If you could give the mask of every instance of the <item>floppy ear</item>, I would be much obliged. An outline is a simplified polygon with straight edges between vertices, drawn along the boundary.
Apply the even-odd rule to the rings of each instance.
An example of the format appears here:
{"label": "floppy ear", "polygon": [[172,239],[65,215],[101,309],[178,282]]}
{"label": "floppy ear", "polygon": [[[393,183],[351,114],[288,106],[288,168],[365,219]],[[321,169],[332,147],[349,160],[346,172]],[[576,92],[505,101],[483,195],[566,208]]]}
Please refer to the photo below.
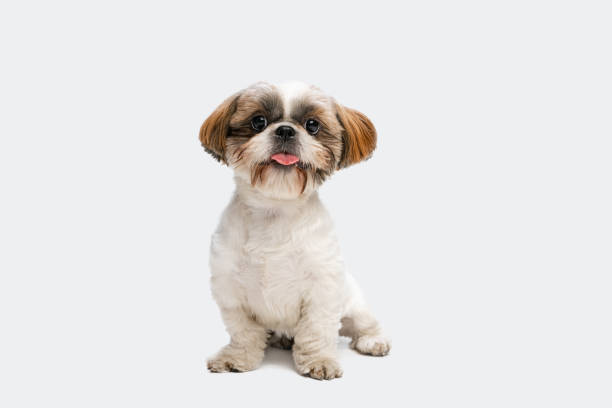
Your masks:
{"label": "floppy ear", "polygon": [[342,155],[337,167],[339,169],[344,168],[369,158],[375,149],[377,136],[375,127],[369,119],[363,114],[353,109],[336,104],[337,117],[343,128],[343,148]]}
{"label": "floppy ear", "polygon": [[205,121],[201,127],[199,137],[203,147],[209,153],[216,159],[225,163],[225,152],[226,140],[229,130],[230,117],[236,112],[237,101],[240,94],[238,93],[226,99]]}

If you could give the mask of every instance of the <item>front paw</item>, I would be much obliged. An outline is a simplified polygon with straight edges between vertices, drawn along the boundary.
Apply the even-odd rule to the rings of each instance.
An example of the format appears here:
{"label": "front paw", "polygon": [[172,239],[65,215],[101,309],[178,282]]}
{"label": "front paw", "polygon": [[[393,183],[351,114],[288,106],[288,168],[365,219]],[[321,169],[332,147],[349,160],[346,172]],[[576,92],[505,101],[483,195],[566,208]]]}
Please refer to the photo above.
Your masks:
{"label": "front paw", "polygon": [[363,335],[356,339],[351,342],[350,346],[362,354],[366,354],[374,356],[384,356],[388,354],[390,350],[391,346],[390,340],[382,336],[373,336]]}
{"label": "front paw", "polygon": [[319,358],[307,363],[299,365],[297,367],[300,374],[316,379],[321,380],[325,379],[328,380],[341,377],[343,372],[336,360],[331,358]]}
{"label": "front paw", "polygon": [[207,365],[208,370],[215,373],[230,372],[243,372],[253,370],[259,366],[263,358],[263,353],[258,351],[251,351],[227,346],[214,357],[208,360]]}

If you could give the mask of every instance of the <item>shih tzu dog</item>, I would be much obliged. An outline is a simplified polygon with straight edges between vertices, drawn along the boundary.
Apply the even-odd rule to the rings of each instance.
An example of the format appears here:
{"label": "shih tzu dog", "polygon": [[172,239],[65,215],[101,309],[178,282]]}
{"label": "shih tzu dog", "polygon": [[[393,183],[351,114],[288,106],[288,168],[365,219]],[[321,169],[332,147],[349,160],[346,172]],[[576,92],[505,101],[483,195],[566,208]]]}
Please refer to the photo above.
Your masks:
{"label": "shih tzu dog", "polygon": [[376,145],[376,131],[369,119],[361,113],[341,105],[317,88],[299,83],[288,83],[277,86],[266,83],[257,83],[229,97],[204,122],[200,131],[200,140],[206,151],[216,159],[234,169],[236,190],[211,240],[210,259],[212,291],[231,339],[206,365],[211,372],[246,371],[255,369],[262,361],[267,345],[291,349],[298,372],[316,379],[333,379],[343,375],[337,360],[337,341],[339,334],[352,338],[351,347],[361,353],[378,356],[387,355],[391,342],[384,336],[378,323],[369,310],[354,279],[345,270],[330,216],[319,199],[317,189],[333,172],[369,158]]}

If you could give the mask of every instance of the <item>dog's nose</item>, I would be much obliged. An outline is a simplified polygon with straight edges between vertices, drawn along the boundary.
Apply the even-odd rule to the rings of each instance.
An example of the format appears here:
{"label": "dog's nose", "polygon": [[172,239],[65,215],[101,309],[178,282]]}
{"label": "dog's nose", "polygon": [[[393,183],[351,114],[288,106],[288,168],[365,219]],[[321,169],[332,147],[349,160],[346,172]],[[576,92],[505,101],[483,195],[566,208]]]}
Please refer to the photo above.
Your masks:
{"label": "dog's nose", "polygon": [[275,133],[278,137],[284,141],[286,141],[294,137],[295,135],[295,130],[293,127],[285,125],[281,125],[283,126],[280,126],[276,129]]}

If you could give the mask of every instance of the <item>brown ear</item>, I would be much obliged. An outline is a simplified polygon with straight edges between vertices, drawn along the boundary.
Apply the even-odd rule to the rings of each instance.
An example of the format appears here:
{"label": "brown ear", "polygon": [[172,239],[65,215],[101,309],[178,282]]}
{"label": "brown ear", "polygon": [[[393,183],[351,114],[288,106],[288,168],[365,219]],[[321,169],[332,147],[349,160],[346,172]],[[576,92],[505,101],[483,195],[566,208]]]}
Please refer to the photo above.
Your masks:
{"label": "brown ear", "polygon": [[230,118],[236,110],[237,101],[239,92],[226,99],[205,121],[201,127],[199,137],[203,147],[209,153],[216,159],[225,163],[225,143],[229,130]]}
{"label": "brown ear", "polygon": [[363,114],[353,109],[342,106],[337,104],[336,108],[337,112],[337,117],[344,129],[343,134],[343,150],[340,162],[338,164],[338,169],[344,168],[369,158],[375,149],[377,136],[375,127],[369,119]]}

